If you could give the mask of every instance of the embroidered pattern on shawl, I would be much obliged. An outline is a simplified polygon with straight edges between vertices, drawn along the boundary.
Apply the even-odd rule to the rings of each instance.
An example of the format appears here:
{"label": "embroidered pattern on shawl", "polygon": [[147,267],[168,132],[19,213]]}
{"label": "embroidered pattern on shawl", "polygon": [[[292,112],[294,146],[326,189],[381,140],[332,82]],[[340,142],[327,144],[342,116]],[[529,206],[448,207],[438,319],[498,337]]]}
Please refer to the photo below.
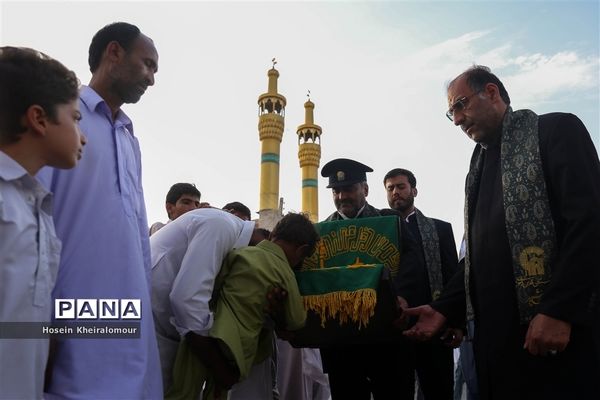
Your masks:
{"label": "embroidered pattern on shawl", "polygon": [[[501,167],[503,202],[506,228],[511,254],[520,318],[521,322],[527,322],[535,315],[537,306],[551,278],[550,266],[555,254],[556,242],[554,225],[551,214],[545,180],[543,175],[538,136],[538,116],[530,110],[520,110],[513,112],[509,106],[504,117],[501,140]],[[472,160],[466,184],[465,215],[465,232],[469,232],[470,207],[474,202],[478,192],[483,162],[482,149],[478,145]],[[473,309],[469,291],[470,254],[469,235],[467,235],[465,266],[465,287],[467,295],[467,319],[473,319]]]}
{"label": "embroidered pattern on shawl", "polygon": [[443,277],[441,265],[441,258],[438,233],[433,219],[424,216],[420,210],[415,209],[416,220],[421,238],[427,270],[432,300],[436,300],[439,296],[443,288]]}

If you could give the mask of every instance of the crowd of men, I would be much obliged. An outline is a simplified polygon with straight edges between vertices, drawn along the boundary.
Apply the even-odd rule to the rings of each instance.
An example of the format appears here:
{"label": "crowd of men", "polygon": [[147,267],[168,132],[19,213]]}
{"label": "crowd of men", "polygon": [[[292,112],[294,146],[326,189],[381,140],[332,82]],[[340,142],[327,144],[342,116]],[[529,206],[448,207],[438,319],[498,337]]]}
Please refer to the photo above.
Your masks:
{"label": "crowd of men", "polygon": [[[165,198],[169,223],[148,226],[141,179],[141,152],[131,121],[120,106],[139,101],[158,72],[158,53],[152,40],[133,25],[121,22],[105,26],[93,36],[89,50],[90,83],[80,88],[76,75],[57,61],[32,49],[0,47],[0,322],[51,322],[53,299],[141,299],[140,339],[0,338],[0,399],[195,399],[204,387],[204,398],[275,399],[280,391],[273,366],[287,361],[273,353],[273,331],[290,332],[303,326],[306,316],[293,272],[314,250],[319,236],[305,215],[287,214],[271,232],[257,229],[248,208],[236,201],[218,209],[200,201],[200,192],[193,184],[175,183]],[[400,230],[401,261],[393,283],[400,309],[394,343],[338,344],[321,349],[320,356],[332,399],[414,399],[415,376],[424,399],[453,399],[453,348],[459,345],[469,323],[475,359],[478,395],[482,399],[594,399],[600,396],[600,161],[588,132],[576,115],[561,113],[538,115],[529,110],[512,110],[507,89],[487,67],[473,66],[449,82],[447,117],[476,143],[465,187],[465,255],[459,263],[451,225],[416,209],[417,179],[410,170],[393,167],[383,178],[389,209],[378,209],[367,203],[369,166],[343,157],[324,164],[320,174],[328,179],[335,210],[325,222],[396,214]],[[288,393],[285,398],[321,398],[304,386],[297,397]],[[293,372],[300,381],[307,371],[299,367]]]}

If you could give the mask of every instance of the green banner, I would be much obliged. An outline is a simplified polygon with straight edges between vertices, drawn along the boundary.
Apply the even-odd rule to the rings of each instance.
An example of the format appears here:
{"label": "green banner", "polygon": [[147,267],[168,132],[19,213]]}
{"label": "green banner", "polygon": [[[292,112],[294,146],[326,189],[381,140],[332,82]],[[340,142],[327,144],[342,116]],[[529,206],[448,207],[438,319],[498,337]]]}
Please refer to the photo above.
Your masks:
{"label": "green banner", "polygon": [[393,276],[397,272],[400,258],[398,217],[394,216],[364,218],[336,221],[322,222],[315,225],[321,237],[314,254],[304,262],[303,269],[315,269],[345,266],[357,266],[363,264],[382,264],[389,269]]}
{"label": "green banner", "polygon": [[357,323],[359,328],[367,325],[374,314],[377,300],[377,292],[382,275],[383,268],[387,267],[393,276],[397,269],[400,257],[398,216],[386,216],[317,223],[316,227],[321,237],[314,255],[306,260],[301,270],[296,272],[296,278],[307,310],[314,312],[319,316],[321,326],[324,327],[327,320],[335,319],[341,324],[351,321]]}

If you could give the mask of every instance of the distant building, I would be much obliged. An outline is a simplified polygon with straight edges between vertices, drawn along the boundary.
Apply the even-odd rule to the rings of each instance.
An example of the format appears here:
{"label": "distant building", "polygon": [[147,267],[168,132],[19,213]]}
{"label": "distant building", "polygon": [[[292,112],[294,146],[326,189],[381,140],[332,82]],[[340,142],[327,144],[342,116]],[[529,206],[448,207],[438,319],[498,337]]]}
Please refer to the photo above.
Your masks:
{"label": "distant building", "polygon": [[[258,226],[271,230],[283,215],[283,198],[279,198],[280,145],[283,137],[285,118],[286,97],[278,93],[277,84],[279,73],[275,68],[275,61],[273,66],[268,72],[268,91],[258,97],[259,115],[258,131],[261,144],[260,194]],[[297,131],[299,147],[298,156],[302,173],[302,212],[306,213],[313,222],[318,222],[318,171],[320,160],[320,143],[321,127],[314,124],[313,117],[314,104],[309,99],[305,104],[305,123],[297,127]]]}

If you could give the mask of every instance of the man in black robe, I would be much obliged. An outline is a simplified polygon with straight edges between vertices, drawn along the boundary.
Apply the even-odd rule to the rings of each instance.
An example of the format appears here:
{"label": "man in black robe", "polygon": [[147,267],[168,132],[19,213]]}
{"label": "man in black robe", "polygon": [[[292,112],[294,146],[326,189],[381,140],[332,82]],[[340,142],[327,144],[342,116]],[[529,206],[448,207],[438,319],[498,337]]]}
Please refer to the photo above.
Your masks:
{"label": "man in black robe", "polygon": [[[418,294],[412,306],[427,304],[438,297],[442,289],[457,271],[458,267],[458,260],[452,227],[450,223],[437,219],[427,217],[413,205],[418,192],[416,178],[411,171],[401,168],[395,168],[388,172],[383,180],[390,208],[399,212],[419,246],[425,260],[423,268],[418,271],[422,285],[416,289]],[[452,400],[454,393],[454,370],[453,347],[457,347],[462,339],[462,331],[458,329],[452,329],[427,342],[415,344],[415,363],[414,367],[419,381],[419,386],[425,400]]]}
{"label": "man in black robe", "polygon": [[[411,343],[405,340],[397,342],[339,345],[320,349],[324,372],[328,373],[332,400],[368,400],[372,399],[379,400],[412,400],[414,396],[414,370],[413,363],[414,349]],[[331,188],[336,211],[325,220],[332,221],[347,219],[375,217],[383,215],[399,215],[395,212],[386,213],[369,205],[366,200],[369,188],[366,180],[366,172],[372,172],[371,168],[354,160],[344,159],[334,159],[322,167],[321,176],[330,178],[328,188]],[[399,220],[401,228],[401,261],[394,281],[395,291],[409,304],[415,304],[415,289],[421,286],[416,271],[423,269],[422,263],[424,262],[417,251],[417,245],[403,221]]]}
{"label": "man in black robe", "polygon": [[[477,143],[467,179],[465,218],[467,229],[467,254],[464,273],[452,280],[440,298],[429,305],[407,310],[408,314],[419,316],[419,322],[404,334],[413,338],[426,339],[448,322],[464,319],[465,305],[475,323],[474,350],[481,399],[600,399],[599,299],[600,291],[600,164],[596,151],[584,124],[573,114],[553,113],[538,116],[528,110],[512,111],[508,94],[500,80],[485,67],[474,66],[453,80],[448,87],[449,118]],[[513,207],[516,201],[529,201],[532,195],[538,199],[531,207]],[[539,234],[549,239],[538,246],[522,247],[526,241],[539,242]],[[522,223],[513,226],[515,215],[524,216]],[[517,115],[531,115],[533,119],[520,119]],[[534,120],[533,130],[522,129],[531,125]],[[542,230],[534,229],[536,224],[542,226]]]}

